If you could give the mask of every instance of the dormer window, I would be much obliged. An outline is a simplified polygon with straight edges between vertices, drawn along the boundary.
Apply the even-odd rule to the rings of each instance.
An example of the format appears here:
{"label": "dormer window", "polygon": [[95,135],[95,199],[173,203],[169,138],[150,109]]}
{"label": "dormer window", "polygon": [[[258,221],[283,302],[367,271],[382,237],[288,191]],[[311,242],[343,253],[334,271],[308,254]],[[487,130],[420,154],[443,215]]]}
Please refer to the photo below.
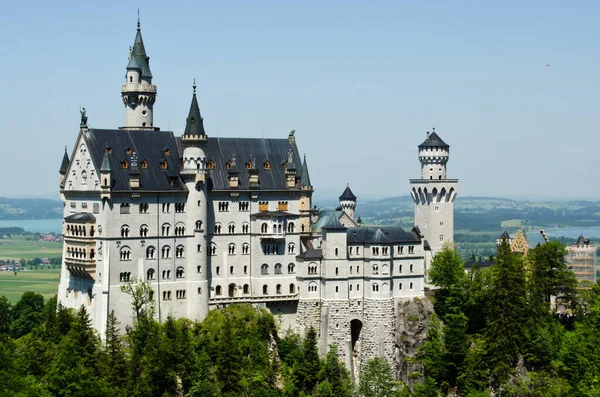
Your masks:
{"label": "dormer window", "polygon": [[252,169],[252,161],[248,161],[246,164],[246,169]]}
{"label": "dormer window", "polygon": [[165,155],[170,155],[170,150],[169,148],[165,148],[163,152]]}
{"label": "dormer window", "polygon": [[214,166],[215,164],[213,160],[209,160],[209,162],[207,164],[207,169],[214,169]]}
{"label": "dormer window", "polygon": [[230,161],[227,162],[226,165],[227,170],[231,169],[232,163],[231,159]]}
{"label": "dormer window", "polygon": [[141,168],[143,169],[147,169],[148,167],[148,162],[145,160],[143,160],[140,164]]}
{"label": "dormer window", "polygon": [[131,148],[127,148],[126,147],[125,152],[127,155],[131,155],[132,154],[132,150]]}
{"label": "dormer window", "polygon": [[264,164],[264,169],[266,170],[270,170],[271,166],[269,161],[266,161]]}
{"label": "dormer window", "polygon": [[168,167],[167,161],[165,160],[164,160],[160,163],[161,169],[167,169]]}
{"label": "dormer window", "polygon": [[110,154],[112,154],[112,148],[110,147],[106,147],[107,152]]}
{"label": "dormer window", "polygon": [[129,164],[127,160],[126,159],[121,162],[121,166],[124,170],[125,169],[129,168]]}

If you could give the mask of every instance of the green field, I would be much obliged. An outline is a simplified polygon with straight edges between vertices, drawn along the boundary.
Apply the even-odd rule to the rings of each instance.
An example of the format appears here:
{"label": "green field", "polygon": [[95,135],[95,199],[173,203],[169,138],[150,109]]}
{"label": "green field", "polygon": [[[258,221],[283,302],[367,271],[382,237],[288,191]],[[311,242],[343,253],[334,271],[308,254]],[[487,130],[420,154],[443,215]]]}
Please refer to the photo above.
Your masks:
{"label": "green field", "polygon": [[0,272],[0,295],[5,295],[12,304],[16,303],[24,292],[31,291],[42,294],[46,299],[57,293],[60,276],[60,269],[43,270],[27,271],[19,271],[16,275],[11,271],[4,271]]}
{"label": "green field", "polygon": [[28,240],[26,239],[31,237],[31,235],[27,236],[15,236],[11,238],[6,238],[0,239],[0,260],[12,259],[17,260],[21,259],[46,258],[60,257],[62,254],[62,243],[56,242],[43,242]]}

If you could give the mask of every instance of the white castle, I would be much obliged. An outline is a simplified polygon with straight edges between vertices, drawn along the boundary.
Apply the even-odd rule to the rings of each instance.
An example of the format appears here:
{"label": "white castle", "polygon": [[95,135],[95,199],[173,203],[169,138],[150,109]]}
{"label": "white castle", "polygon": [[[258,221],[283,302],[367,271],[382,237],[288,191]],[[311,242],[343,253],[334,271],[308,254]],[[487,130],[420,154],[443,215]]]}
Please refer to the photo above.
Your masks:
{"label": "white castle", "polygon": [[139,24],[121,92],[125,108],[125,126],[118,129],[89,129],[84,109],[79,132],[71,157],[65,153],[60,171],[60,192],[64,203],[63,258],[58,298],[65,307],[87,307],[95,328],[103,335],[109,313],[113,310],[123,326],[132,322],[131,298],[120,291],[121,286],[133,280],[147,281],[153,289],[157,320],[162,321],[169,315],[201,321],[211,309],[243,302],[272,311],[283,329],[294,329],[302,334],[312,325],[318,332],[322,354],[330,344],[338,344],[341,357],[354,371],[361,362],[379,355],[392,362],[395,354],[395,322],[399,303],[424,295],[427,264],[444,243],[453,240],[453,205],[458,181],[445,178],[449,148],[434,131],[419,147],[421,179],[411,180],[411,193],[415,203],[415,227],[408,232],[398,227],[366,227],[355,219],[356,198],[348,186],[342,194],[338,210],[318,210],[312,206],[312,189],[306,158],[301,159],[293,131],[284,139],[208,137],[197,101],[195,84],[185,130],[181,136],[161,130],[152,123],[156,94]]}

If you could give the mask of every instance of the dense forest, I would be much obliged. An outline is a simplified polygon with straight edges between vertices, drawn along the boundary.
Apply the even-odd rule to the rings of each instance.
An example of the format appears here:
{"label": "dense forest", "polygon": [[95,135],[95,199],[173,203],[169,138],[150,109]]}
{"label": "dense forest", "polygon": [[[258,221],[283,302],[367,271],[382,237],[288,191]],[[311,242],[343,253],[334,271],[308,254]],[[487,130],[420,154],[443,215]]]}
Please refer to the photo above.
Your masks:
{"label": "dense forest", "polygon": [[465,274],[462,260],[455,249],[447,247],[433,259],[429,275],[432,282],[440,288],[435,291],[434,306],[437,319],[431,322],[427,340],[422,347],[419,360],[424,364],[424,381],[415,388],[413,395],[420,396],[458,395],[472,397],[493,395],[506,396],[600,396],[600,287],[594,284],[577,285],[573,273],[567,269],[564,261],[565,247],[557,242],[542,245],[530,251],[527,257],[512,253],[508,244],[505,240],[498,249],[495,267],[483,269],[476,268]]}
{"label": "dense forest", "polygon": [[115,316],[110,315],[104,342],[92,328],[85,306],[75,312],[58,305],[55,297],[45,302],[41,295],[29,291],[12,307],[4,297],[0,297],[0,396],[157,396],[221,397],[248,396],[260,397],[281,396],[352,396],[354,392],[364,396],[398,396],[409,391],[394,380],[390,366],[382,358],[368,361],[362,375],[360,388],[356,389],[350,375],[338,358],[336,346],[331,346],[325,358],[318,355],[316,331],[311,328],[302,340],[296,333],[278,334],[273,316],[268,312],[241,303],[213,311],[200,323],[169,318],[163,323],[154,321],[154,308],[148,284],[141,283],[127,287],[132,296],[133,324],[121,334]]}

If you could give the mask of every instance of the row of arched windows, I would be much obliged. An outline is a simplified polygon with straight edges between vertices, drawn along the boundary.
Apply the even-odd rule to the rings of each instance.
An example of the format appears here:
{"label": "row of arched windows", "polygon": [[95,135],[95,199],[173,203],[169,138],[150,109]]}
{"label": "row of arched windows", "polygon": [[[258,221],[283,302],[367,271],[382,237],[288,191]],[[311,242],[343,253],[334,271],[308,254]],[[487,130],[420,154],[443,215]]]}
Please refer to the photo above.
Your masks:
{"label": "row of arched windows", "polygon": [[[69,225],[69,223],[66,227],[66,234],[69,236],[82,237],[86,237],[87,233],[86,227],[83,225]],[[94,237],[94,226],[90,226],[90,237]]]}
{"label": "row of arched windows", "polygon": [[[232,298],[237,296],[238,285],[234,284],[230,284],[228,287],[228,297]],[[222,286],[218,285],[215,288],[215,296],[222,296],[223,292]],[[288,286],[288,294],[296,294],[296,287],[293,283]],[[250,294],[250,288],[248,284],[245,284],[242,288],[242,294],[246,295]],[[283,294],[283,289],[281,284],[277,284],[275,290],[275,294]],[[269,295],[269,289],[268,285],[263,285],[262,290],[262,295]],[[199,288],[199,294],[201,294],[201,290]]]}
{"label": "row of arched windows", "polygon": [[[283,274],[282,271],[283,267],[281,263],[277,263],[274,267],[274,274]],[[261,265],[261,275],[268,275],[269,273],[269,265],[265,263],[265,264]],[[294,274],[295,272],[295,267],[294,263],[289,263],[287,268],[288,274]]]}
{"label": "row of arched windows", "polygon": [[[156,259],[156,250],[154,246],[148,246],[146,249],[146,259]],[[171,252],[171,247],[166,245],[161,248],[161,258],[166,259],[170,258]],[[176,258],[185,258],[185,249],[183,245],[178,245],[175,250],[175,254]]]}
{"label": "row of arched windows", "polygon": [[[67,247],[66,252],[66,254],[68,258],[81,259],[87,259],[87,252],[85,248],[81,248]],[[94,259],[95,255],[95,251],[94,249],[90,249],[90,259]]]}

